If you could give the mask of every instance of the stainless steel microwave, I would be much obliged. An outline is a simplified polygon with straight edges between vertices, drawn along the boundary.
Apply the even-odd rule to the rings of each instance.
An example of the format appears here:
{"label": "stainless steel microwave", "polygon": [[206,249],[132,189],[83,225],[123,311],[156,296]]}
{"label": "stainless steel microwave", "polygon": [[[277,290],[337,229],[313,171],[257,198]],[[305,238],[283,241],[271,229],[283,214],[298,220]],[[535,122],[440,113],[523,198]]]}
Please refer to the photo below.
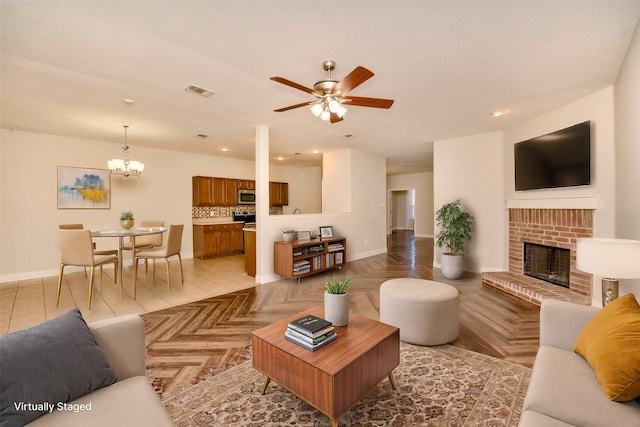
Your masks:
{"label": "stainless steel microwave", "polygon": [[239,189],[238,192],[238,204],[241,205],[255,205],[256,201],[256,194],[255,190],[249,189]]}

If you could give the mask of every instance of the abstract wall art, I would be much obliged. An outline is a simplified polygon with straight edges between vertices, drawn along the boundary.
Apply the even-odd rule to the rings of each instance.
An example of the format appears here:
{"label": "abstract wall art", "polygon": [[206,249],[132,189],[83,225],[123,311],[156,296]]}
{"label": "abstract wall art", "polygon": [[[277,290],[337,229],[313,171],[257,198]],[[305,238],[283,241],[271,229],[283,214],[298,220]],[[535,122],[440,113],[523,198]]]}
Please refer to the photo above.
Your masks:
{"label": "abstract wall art", "polygon": [[106,169],[99,169],[62,166],[58,166],[57,177],[57,205],[58,209],[110,209],[110,172]]}

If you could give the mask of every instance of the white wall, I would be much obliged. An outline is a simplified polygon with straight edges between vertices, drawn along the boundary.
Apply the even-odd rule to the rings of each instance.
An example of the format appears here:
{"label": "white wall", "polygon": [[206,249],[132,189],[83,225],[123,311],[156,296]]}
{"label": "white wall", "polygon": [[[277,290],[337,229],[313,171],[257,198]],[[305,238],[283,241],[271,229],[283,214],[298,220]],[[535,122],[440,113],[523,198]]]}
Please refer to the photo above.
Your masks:
{"label": "white wall", "polygon": [[347,213],[352,211],[352,186],[350,173],[352,164],[351,153],[351,149],[346,149],[323,153],[322,202],[322,213]]}
{"label": "white wall", "polygon": [[417,173],[415,174],[392,175],[387,177],[387,191],[415,189],[415,216],[414,233],[416,237],[434,237],[434,177],[433,173]]}
{"label": "white wall", "polygon": [[[503,132],[494,132],[483,134],[434,142],[434,213],[444,204],[460,199],[465,209],[471,213],[475,219],[472,234],[472,241],[467,243],[465,251],[465,270],[475,272],[501,270],[505,262],[502,249],[506,239],[503,225],[507,220],[504,203],[502,166],[504,162],[503,155]],[[434,250],[434,266],[439,268],[442,249],[436,246]],[[434,227],[435,234],[438,229]]]}
{"label": "white wall", "polygon": [[305,168],[293,167],[289,167],[271,164],[270,169],[270,181],[287,182],[289,191],[289,205],[282,208],[282,214],[293,214],[294,210],[298,209],[303,213],[322,213],[322,167],[309,167]]}
{"label": "white wall", "polygon": [[[640,181],[640,35],[640,22],[628,51],[617,78],[614,89],[615,107],[615,120],[616,150],[615,154],[616,188],[615,204],[616,208],[615,223],[615,237],[640,240],[640,192],[638,188]],[[637,298],[640,299],[640,280],[622,280],[620,286],[620,294],[634,292]]]}

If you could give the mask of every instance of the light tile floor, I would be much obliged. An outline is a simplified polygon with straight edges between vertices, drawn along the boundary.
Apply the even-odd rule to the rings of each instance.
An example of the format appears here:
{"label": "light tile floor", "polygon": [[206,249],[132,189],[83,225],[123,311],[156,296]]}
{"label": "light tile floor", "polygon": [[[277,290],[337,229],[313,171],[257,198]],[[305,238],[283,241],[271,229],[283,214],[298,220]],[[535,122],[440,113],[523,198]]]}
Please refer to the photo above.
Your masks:
{"label": "light tile floor", "polygon": [[244,269],[244,255],[235,255],[205,260],[195,259],[183,259],[184,285],[180,285],[180,279],[177,258],[170,259],[171,289],[167,286],[165,261],[157,261],[155,280],[154,284],[151,265],[146,277],[142,263],[139,265],[137,293],[135,301],[131,296],[133,292],[132,266],[125,266],[123,275],[125,291],[120,298],[119,284],[113,284],[113,269],[105,268],[101,287],[98,269],[96,273],[91,311],[88,307],[88,279],[82,271],[65,272],[59,306],[56,307],[57,276],[48,277],[0,284],[0,335],[33,326],[67,312],[77,305],[80,309],[85,319],[89,322],[131,313],[144,313],[182,304],[255,286],[254,278],[247,275]]}

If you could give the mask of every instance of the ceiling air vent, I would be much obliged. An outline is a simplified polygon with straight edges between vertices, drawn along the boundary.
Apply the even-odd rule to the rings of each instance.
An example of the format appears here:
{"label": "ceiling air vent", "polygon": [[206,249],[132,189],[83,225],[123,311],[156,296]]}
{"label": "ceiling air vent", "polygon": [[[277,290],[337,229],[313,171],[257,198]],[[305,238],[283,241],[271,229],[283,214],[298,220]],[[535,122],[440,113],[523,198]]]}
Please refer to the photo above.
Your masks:
{"label": "ceiling air vent", "polygon": [[209,97],[215,93],[215,92],[212,91],[198,86],[197,85],[189,84],[184,89],[185,91],[206,97]]}

